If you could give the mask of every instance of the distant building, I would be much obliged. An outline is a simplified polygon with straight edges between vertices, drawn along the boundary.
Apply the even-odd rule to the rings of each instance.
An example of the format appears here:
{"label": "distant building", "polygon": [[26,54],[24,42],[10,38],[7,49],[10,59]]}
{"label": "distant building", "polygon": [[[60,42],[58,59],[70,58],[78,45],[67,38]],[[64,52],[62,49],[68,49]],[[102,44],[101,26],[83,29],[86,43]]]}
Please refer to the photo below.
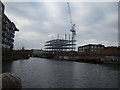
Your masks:
{"label": "distant building", "polygon": [[105,46],[101,44],[87,44],[89,45],[79,46],[78,48],[78,52],[83,52],[96,53],[105,48]]}
{"label": "distant building", "polygon": [[100,51],[99,54],[103,56],[120,56],[120,48],[118,47],[106,47],[106,48]]}
{"label": "distant building", "polygon": [[120,48],[119,47],[115,47],[111,46],[113,47],[107,47],[99,52],[99,55],[102,56],[102,60],[105,62],[118,61],[120,61]]}
{"label": "distant building", "polygon": [[32,57],[33,56],[42,56],[44,54],[44,50],[40,49],[33,49]]}
{"label": "distant building", "polygon": [[76,44],[72,42],[76,42],[76,40],[72,40],[60,39],[55,39],[53,40],[47,41],[45,45],[45,51],[51,53],[63,53],[69,51],[75,50],[75,46]]}
{"label": "distant building", "polygon": [[33,49],[29,50],[24,50],[28,55],[29,56],[31,57],[33,53]]}
{"label": "distant building", "polygon": [[13,49],[14,43],[13,45],[14,41],[14,37],[15,31],[19,31],[16,27],[14,23],[4,14],[4,6],[2,2],[0,0],[0,7],[1,5],[0,9],[1,7],[0,12],[2,12],[1,15],[2,15],[2,19],[0,19],[2,21],[0,21],[2,28],[1,26],[2,34],[2,48],[3,52],[11,51]]}

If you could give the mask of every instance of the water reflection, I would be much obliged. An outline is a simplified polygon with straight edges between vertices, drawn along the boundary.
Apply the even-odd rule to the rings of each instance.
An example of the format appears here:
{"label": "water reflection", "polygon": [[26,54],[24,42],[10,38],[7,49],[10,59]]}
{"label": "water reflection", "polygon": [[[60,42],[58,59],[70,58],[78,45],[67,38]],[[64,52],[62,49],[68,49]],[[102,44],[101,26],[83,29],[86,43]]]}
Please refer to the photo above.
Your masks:
{"label": "water reflection", "polygon": [[75,87],[74,86],[74,81],[72,79],[74,75],[74,63],[69,62],[71,63],[63,61],[62,63],[61,60],[58,64],[58,62],[54,62],[55,65],[53,67],[52,63],[50,68],[49,66],[50,69],[47,70],[50,70],[48,74],[50,75],[49,79],[50,78],[49,80],[50,84],[52,80],[52,85],[51,83],[52,86],[50,87],[55,87],[64,88],[62,87],[67,88]]}
{"label": "water reflection", "polygon": [[2,65],[2,73],[8,72],[12,72],[13,62],[3,62]]}

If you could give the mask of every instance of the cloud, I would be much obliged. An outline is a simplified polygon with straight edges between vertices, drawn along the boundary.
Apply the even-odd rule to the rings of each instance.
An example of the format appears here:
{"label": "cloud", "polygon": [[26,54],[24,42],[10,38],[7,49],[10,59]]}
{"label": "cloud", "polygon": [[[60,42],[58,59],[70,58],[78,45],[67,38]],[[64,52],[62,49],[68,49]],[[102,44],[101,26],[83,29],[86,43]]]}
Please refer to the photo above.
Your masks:
{"label": "cloud", "polygon": [[[82,4],[81,8],[82,7],[81,11],[79,8],[80,11],[84,12],[85,16],[83,14],[83,16],[78,13],[82,13],[80,12],[76,12],[76,14],[79,15],[79,19],[81,15],[83,17],[80,20],[76,19],[75,19],[79,24],[77,28],[78,32],[78,42],[82,44],[95,43],[99,43],[107,45],[118,45],[118,22],[117,24],[118,18],[117,7],[117,3],[89,3],[85,4],[87,3],[82,3]],[[76,18],[78,17],[77,15]]]}
{"label": "cloud", "polygon": [[[11,20],[15,23],[20,31],[15,34],[15,48],[18,48],[22,46],[25,46],[25,48],[44,48],[44,45],[47,40],[53,39],[57,38],[58,33],[59,33],[61,38],[64,38],[64,34],[71,34],[70,29],[70,23],[67,5],[66,2],[7,2],[3,4],[5,4],[5,7],[6,5],[5,12],[10,19]],[[76,25],[76,27],[77,37],[76,35],[77,41],[77,46],[81,46],[81,45],[93,43],[102,44],[109,46],[118,44],[118,13],[118,9],[117,2],[71,2],[70,4],[73,23],[77,24]]]}

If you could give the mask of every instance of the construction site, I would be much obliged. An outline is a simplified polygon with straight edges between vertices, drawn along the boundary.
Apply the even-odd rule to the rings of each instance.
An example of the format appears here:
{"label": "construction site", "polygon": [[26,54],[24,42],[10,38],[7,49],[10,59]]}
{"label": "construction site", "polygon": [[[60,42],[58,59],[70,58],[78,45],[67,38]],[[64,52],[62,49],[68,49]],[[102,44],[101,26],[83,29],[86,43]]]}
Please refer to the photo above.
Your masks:
{"label": "construction site", "polygon": [[67,38],[67,34],[65,34],[65,38],[61,38],[63,39],[59,38],[59,33],[57,39],[50,40],[45,43],[45,50],[46,54],[61,54],[65,53],[69,51],[75,51],[76,47],[76,35],[75,24],[73,24],[72,20],[70,6],[68,2],[67,4],[68,8],[68,12],[70,20],[71,28],[70,27],[71,36],[69,33],[69,38]]}
{"label": "construction site", "polygon": [[[71,4],[67,3],[69,17],[70,19],[70,25],[71,25],[69,30],[70,34],[69,35],[65,34],[64,38],[60,38],[59,34],[58,33],[57,39],[55,39],[49,40],[45,42],[45,49],[44,53],[42,57],[44,57],[50,59],[64,60],[75,61],[85,62],[96,63],[104,63],[102,62],[106,63],[111,62],[109,63],[118,62],[120,60],[119,55],[118,53],[120,49],[117,47],[113,48],[113,47],[108,48],[101,44],[90,44],[78,47],[78,51],[76,51],[76,34],[75,23],[74,25],[72,19],[71,15],[71,12],[70,5]],[[114,53],[110,53],[111,51],[115,51]]]}

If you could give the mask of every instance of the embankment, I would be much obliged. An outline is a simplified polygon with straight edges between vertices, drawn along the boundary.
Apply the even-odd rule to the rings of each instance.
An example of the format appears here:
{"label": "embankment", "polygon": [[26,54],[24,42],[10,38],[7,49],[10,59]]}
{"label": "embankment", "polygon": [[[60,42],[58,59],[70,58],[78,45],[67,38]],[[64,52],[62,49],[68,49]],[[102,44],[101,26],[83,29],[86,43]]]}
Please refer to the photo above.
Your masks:
{"label": "embankment", "polygon": [[18,50],[20,51],[12,51],[8,54],[4,54],[2,55],[2,59],[3,63],[5,61],[10,61],[22,59],[29,59],[29,57],[28,53],[24,52],[26,51],[22,51]]}

